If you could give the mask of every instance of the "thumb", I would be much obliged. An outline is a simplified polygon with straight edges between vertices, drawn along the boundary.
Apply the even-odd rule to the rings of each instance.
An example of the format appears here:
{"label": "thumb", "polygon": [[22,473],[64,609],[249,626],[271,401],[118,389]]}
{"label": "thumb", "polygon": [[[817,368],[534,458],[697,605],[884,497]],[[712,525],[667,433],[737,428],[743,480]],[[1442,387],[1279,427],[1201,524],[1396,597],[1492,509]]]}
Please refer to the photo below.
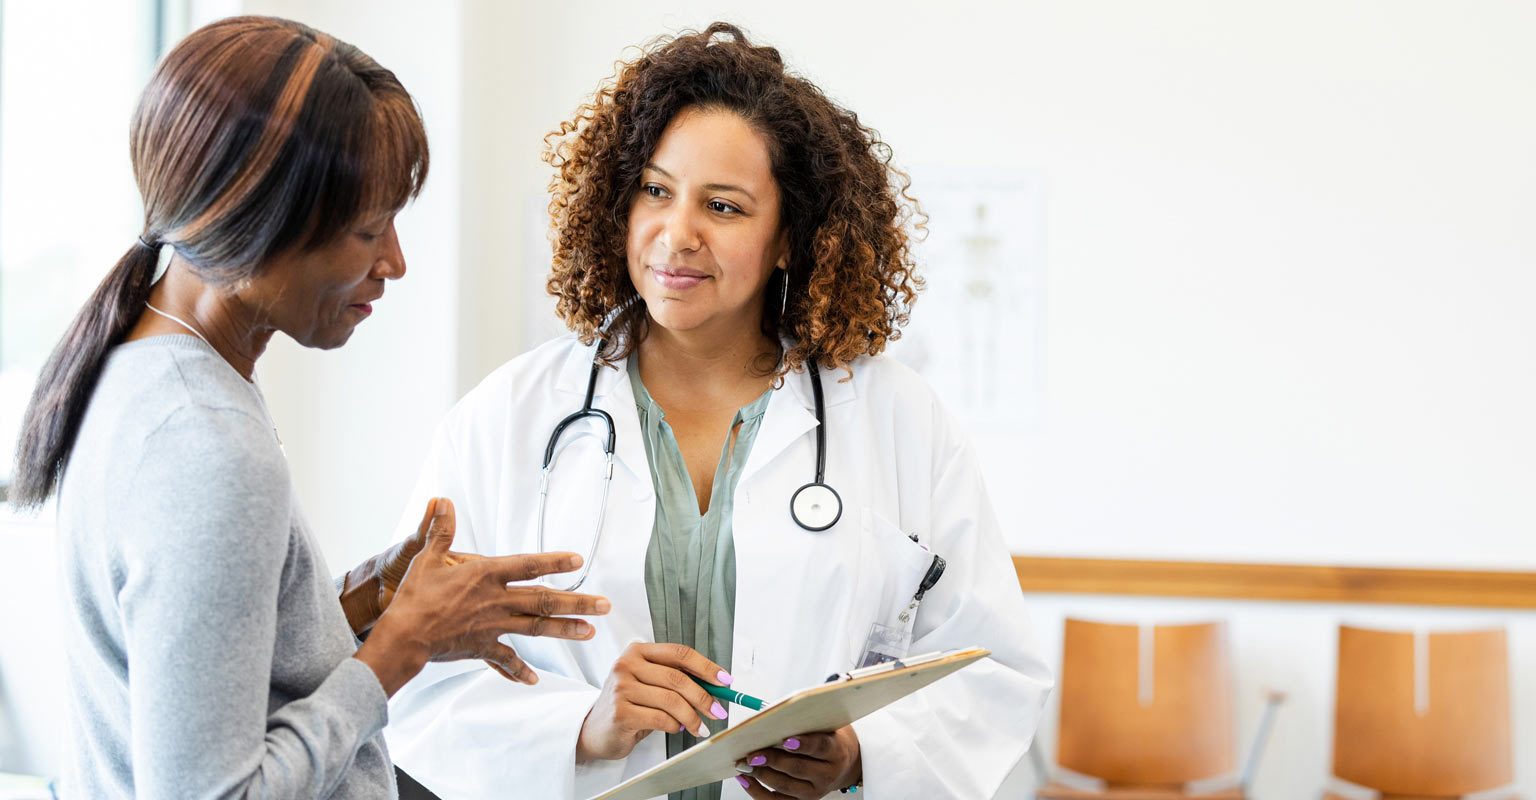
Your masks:
{"label": "thumb", "polygon": [[449,552],[455,535],[456,520],[453,502],[447,498],[440,497],[434,499],[434,506],[427,533],[426,550],[445,558]]}

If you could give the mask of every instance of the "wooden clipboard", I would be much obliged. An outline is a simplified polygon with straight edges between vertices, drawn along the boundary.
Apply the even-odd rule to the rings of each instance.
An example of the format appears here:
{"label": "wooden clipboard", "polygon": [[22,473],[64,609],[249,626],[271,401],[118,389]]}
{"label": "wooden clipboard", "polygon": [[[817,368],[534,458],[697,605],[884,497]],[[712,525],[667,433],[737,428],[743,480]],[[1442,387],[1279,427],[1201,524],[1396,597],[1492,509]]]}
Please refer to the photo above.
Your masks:
{"label": "wooden clipboard", "polygon": [[779,745],[786,738],[807,732],[828,731],[847,725],[990,654],[980,647],[948,652],[931,660],[862,677],[819,685],[799,691],[747,719],[589,800],[642,800],[738,775],[733,766],[753,751]]}

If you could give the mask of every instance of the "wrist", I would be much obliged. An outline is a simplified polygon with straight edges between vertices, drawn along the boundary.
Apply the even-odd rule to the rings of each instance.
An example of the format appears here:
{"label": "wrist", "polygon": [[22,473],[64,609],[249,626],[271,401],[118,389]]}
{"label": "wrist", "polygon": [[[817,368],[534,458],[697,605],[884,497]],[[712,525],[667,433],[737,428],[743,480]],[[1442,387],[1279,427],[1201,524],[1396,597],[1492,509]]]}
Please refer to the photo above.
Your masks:
{"label": "wrist", "polygon": [[386,694],[392,697],[396,691],[422,670],[429,659],[426,648],[395,634],[389,625],[379,625],[354,655],[373,670]]}
{"label": "wrist", "polygon": [[578,732],[575,753],[575,763],[582,764],[598,760],[603,757],[589,745],[588,738],[589,733],[588,726],[591,720],[591,709],[584,718]]}
{"label": "wrist", "polygon": [[857,734],[850,725],[841,730],[852,755],[847,767],[841,776],[838,783],[839,788],[855,787],[862,784],[862,756],[861,749]]}

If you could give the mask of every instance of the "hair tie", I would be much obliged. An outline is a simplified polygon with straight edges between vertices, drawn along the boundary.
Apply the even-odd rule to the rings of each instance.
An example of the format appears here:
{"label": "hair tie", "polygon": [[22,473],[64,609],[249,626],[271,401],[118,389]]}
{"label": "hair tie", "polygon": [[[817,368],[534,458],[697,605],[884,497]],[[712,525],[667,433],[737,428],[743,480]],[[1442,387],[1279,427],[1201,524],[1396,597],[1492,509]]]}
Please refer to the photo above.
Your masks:
{"label": "hair tie", "polygon": [[145,248],[156,251],[160,250],[160,243],[155,243],[153,244],[145,240],[143,236],[141,235],[136,238],[137,244]]}

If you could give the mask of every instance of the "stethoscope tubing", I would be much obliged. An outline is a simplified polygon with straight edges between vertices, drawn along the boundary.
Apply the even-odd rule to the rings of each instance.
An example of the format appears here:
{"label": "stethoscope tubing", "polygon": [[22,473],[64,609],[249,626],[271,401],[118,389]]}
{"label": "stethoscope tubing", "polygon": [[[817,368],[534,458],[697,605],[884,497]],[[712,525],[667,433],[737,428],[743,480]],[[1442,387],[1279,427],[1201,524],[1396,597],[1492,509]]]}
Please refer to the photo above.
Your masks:
{"label": "stethoscope tubing", "polygon": [[[600,541],[612,479],[616,447],[616,425],[608,412],[593,407],[596,384],[602,364],[594,354],[582,408],[566,416],[554,427],[545,449],[541,466],[536,535],[536,546],[539,552],[545,552],[545,527],[549,482],[560,438],[570,426],[583,419],[592,418],[599,419],[606,430],[604,446],[603,484],[595,531],[576,581],[567,586],[551,586],[562,591],[573,591],[581,586],[588,576]],[[812,360],[806,363],[811,380],[816,420],[815,434],[816,442],[815,480],[797,490],[790,500],[791,515],[797,525],[810,532],[821,532],[831,527],[840,519],[842,511],[841,497],[825,481],[826,445],[826,431],[823,388],[816,362]],[[822,519],[808,522],[799,513],[797,502],[807,490],[830,506],[831,514],[822,513]],[[821,510],[819,505],[812,505],[817,512]]]}

